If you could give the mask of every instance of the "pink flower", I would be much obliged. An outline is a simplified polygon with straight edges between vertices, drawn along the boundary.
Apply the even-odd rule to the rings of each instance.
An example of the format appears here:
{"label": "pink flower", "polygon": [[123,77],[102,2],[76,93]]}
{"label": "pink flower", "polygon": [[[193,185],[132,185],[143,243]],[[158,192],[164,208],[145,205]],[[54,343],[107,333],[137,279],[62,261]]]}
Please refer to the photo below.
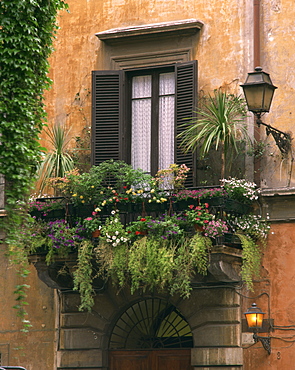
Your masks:
{"label": "pink flower", "polygon": [[88,217],[84,220],[88,221],[92,221],[94,219],[92,217]]}

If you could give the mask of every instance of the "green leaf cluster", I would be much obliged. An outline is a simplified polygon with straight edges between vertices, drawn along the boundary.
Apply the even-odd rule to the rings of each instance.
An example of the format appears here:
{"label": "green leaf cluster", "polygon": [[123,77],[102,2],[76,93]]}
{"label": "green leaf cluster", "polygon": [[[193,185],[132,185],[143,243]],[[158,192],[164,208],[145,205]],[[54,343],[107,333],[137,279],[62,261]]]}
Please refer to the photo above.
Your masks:
{"label": "green leaf cluster", "polygon": [[[19,265],[19,274],[25,278],[28,273],[22,262],[27,259],[22,250],[17,248],[18,243],[15,239],[14,231],[22,229],[23,224],[27,222],[26,215],[19,206],[19,202],[26,199],[33,183],[40,156],[40,147],[38,139],[46,117],[44,106],[43,90],[49,88],[51,81],[47,75],[49,67],[48,58],[52,51],[53,39],[58,27],[56,21],[58,11],[67,7],[66,3],[62,0],[0,0],[0,53],[1,59],[0,66],[0,172],[5,178],[5,191],[8,216],[6,226],[8,232],[6,241],[9,247],[11,261]],[[24,318],[26,312],[24,308],[26,284],[20,284],[15,291],[17,302],[16,308],[23,320],[24,332],[31,325]]]}
{"label": "green leaf cluster", "polygon": [[1,138],[0,153],[1,172],[6,178],[6,195],[7,203],[12,205],[17,201],[24,198],[29,192],[39,159],[40,151],[38,136],[42,128],[45,116],[43,97],[43,91],[49,87],[51,82],[47,75],[49,67],[48,58],[53,50],[52,45],[54,36],[57,30],[56,18],[58,10],[66,8],[64,0],[1,0],[0,7],[0,53],[1,57],[0,80],[0,134]]}

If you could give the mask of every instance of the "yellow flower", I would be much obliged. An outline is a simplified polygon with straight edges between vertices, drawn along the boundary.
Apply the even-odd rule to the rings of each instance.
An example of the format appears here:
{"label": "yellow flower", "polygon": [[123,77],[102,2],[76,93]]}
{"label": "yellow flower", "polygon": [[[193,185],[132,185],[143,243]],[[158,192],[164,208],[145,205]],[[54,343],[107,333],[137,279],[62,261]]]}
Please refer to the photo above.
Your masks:
{"label": "yellow flower", "polygon": [[132,188],[131,188],[125,192],[127,193],[125,194],[130,194],[132,192]]}
{"label": "yellow flower", "polygon": [[94,188],[93,184],[91,187],[92,188]]}
{"label": "yellow flower", "polygon": [[73,194],[73,197],[76,197],[77,195],[78,194]]}
{"label": "yellow flower", "polygon": [[83,200],[80,202],[85,203],[85,201]]}
{"label": "yellow flower", "polygon": [[157,203],[161,203],[160,199],[157,199],[156,201]]}
{"label": "yellow flower", "polygon": [[166,202],[168,200],[165,198],[160,198],[161,203],[162,202]]}
{"label": "yellow flower", "polygon": [[143,190],[141,189],[137,191],[138,194],[142,194],[143,192]]}
{"label": "yellow flower", "polygon": [[95,207],[95,212],[100,212],[101,210],[98,206],[96,209]]}
{"label": "yellow flower", "polygon": [[100,194],[103,194],[103,191],[100,191]]}
{"label": "yellow flower", "polygon": [[147,201],[150,203],[153,201],[150,199]]}
{"label": "yellow flower", "polygon": [[106,200],[105,199],[102,203],[102,207],[103,206],[106,204]]}
{"label": "yellow flower", "polygon": [[154,193],[155,191],[155,189],[151,189],[151,191],[149,192]]}
{"label": "yellow flower", "polygon": [[80,199],[83,199],[83,196],[81,194]]}

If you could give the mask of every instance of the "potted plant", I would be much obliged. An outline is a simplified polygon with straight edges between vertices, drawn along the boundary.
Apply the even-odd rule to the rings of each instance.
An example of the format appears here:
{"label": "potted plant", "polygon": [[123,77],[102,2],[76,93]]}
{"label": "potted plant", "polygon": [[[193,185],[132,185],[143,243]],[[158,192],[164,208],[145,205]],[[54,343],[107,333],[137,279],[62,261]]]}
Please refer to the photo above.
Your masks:
{"label": "potted plant", "polygon": [[122,244],[126,244],[129,240],[130,239],[128,233],[125,229],[123,224],[122,224],[118,213],[114,210],[110,213],[112,214],[106,220],[104,224],[101,228],[101,235],[100,240],[101,242],[110,244],[112,247],[116,247]]}
{"label": "potted plant", "polygon": [[173,189],[175,191],[179,190],[183,188],[184,188],[184,184],[187,177],[187,173],[191,170],[184,164],[179,165],[177,164],[170,164],[169,168],[165,169],[162,169],[157,172],[154,178],[155,183],[159,188],[167,190],[169,189]]}
{"label": "potted plant", "polygon": [[227,224],[224,220],[218,219],[213,219],[204,225],[203,229],[204,235],[213,239],[216,245],[222,245],[224,241],[224,234],[228,232],[229,229]]}
{"label": "potted plant", "polygon": [[199,108],[197,112],[197,118],[191,121],[191,125],[184,124],[185,129],[179,136],[182,140],[182,146],[186,152],[192,150],[193,152],[200,148],[199,154],[201,158],[208,154],[211,148],[217,150],[221,147],[221,179],[225,174],[225,165],[232,163],[227,157],[231,150],[238,153],[238,143],[245,142],[251,144],[251,140],[245,120],[247,110],[244,100],[236,95],[224,92],[219,89],[214,91],[214,93],[203,97],[200,101]]}
{"label": "potted plant", "polygon": [[93,215],[88,217],[83,220],[83,226],[84,226],[87,233],[93,237],[99,237],[100,235],[101,224],[102,224],[100,219],[97,215],[97,207],[92,214]]}
{"label": "potted plant", "polygon": [[143,217],[142,216],[138,216],[137,220],[132,222],[128,225],[127,224],[126,230],[132,240],[135,240],[145,235],[147,235],[148,231],[148,225],[151,221],[151,216],[147,216]]}
{"label": "potted plant", "polygon": [[205,225],[209,223],[212,219],[213,215],[209,213],[209,205],[208,203],[204,203],[197,206],[191,205],[187,208],[189,208],[185,213],[186,216],[188,221],[189,222],[194,226],[196,231],[202,232]]}
{"label": "potted plant", "polygon": [[74,168],[74,162],[70,154],[68,153],[67,149],[70,139],[71,141],[70,128],[68,131],[61,123],[57,123],[49,127],[45,131],[48,140],[52,147],[52,149],[45,153],[42,161],[39,166],[38,173],[39,180],[37,184],[40,192],[42,192],[48,183],[48,180],[53,177],[63,178],[67,172]]}
{"label": "potted plant", "polygon": [[66,208],[62,197],[40,198],[35,198],[31,197],[28,202],[27,209],[31,216],[37,218],[44,219],[44,220],[60,218],[65,218],[66,214]]}

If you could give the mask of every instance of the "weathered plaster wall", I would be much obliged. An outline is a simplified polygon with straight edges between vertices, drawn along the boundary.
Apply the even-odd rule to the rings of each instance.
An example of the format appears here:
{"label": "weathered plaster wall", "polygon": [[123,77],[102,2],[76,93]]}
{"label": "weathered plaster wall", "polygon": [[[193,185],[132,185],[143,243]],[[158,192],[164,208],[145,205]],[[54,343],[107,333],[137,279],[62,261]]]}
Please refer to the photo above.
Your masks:
{"label": "weathered plaster wall", "polygon": [[[294,23],[295,11],[294,2],[291,0],[276,0],[274,1],[261,1],[261,19],[262,23],[261,32],[261,45],[262,49],[261,58],[261,62],[263,69],[271,74],[273,84],[278,87],[275,93],[273,102],[270,113],[265,116],[265,122],[283,131],[294,133],[295,125],[294,115],[295,87],[295,57],[294,53],[295,43],[295,28]],[[294,142],[292,153],[286,158],[282,159],[279,151],[275,145],[272,137],[266,138],[264,134],[263,138],[267,144],[266,156],[262,163],[262,174],[263,186],[268,187],[275,187],[294,186],[295,180],[295,173],[292,164],[292,156],[294,156]]]}
{"label": "weathered plaster wall", "polygon": [[[194,58],[199,60],[199,90],[209,92],[221,86],[226,87],[235,92],[240,93],[239,84],[244,82],[248,71],[253,70],[253,0],[202,1],[190,0],[153,0],[115,0],[103,1],[69,0],[69,13],[63,11],[58,21],[61,27],[55,44],[56,50],[51,59],[51,69],[50,76],[54,81],[53,87],[46,95],[46,102],[49,115],[49,122],[59,121],[73,127],[73,136],[78,135],[85,124],[90,126],[90,108],[91,70],[109,68],[104,61],[104,44],[96,38],[95,33],[113,28],[193,18],[199,19],[204,23],[198,44],[194,46]],[[294,88],[295,84],[294,73],[295,57],[293,51],[295,46],[294,25],[295,10],[292,0],[261,1],[261,63],[264,70],[270,73],[274,84],[278,86],[270,113],[264,117],[264,121],[283,131],[292,131],[294,127],[293,116]],[[264,128],[261,129],[262,140],[266,145],[266,155],[261,164],[261,178],[263,187],[269,187],[294,185],[295,178],[292,162],[292,154],[283,159],[271,136],[266,137]],[[248,122],[253,130],[253,118]]]}
{"label": "weathered plaster wall", "polygon": [[[181,1],[177,0],[168,1],[164,0],[115,0],[103,1],[69,0],[69,13],[63,12],[59,19],[60,28],[55,45],[56,49],[50,61],[51,65],[50,77],[54,80],[53,88],[46,95],[46,101],[49,123],[56,121],[73,127],[73,136],[79,133],[84,124],[90,125],[90,98],[88,94],[91,88],[91,71],[95,69],[107,69],[111,67],[105,63],[104,56],[105,46],[94,34],[113,28],[194,18],[201,20],[204,24],[200,37],[193,49],[192,59],[199,59],[199,86],[200,90],[207,92],[220,87],[225,87],[235,92],[240,92],[239,83],[243,81],[249,68],[249,54],[251,54],[250,25],[248,18],[252,7],[249,0],[206,1],[188,0]],[[153,51],[158,51],[156,42]],[[139,52],[144,52],[144,45]],[[76,99],[79,92],[81,99]]]}
{"label": "weathered plaster wall", "polygon": [[[45,370],[54,369],[54,350],[56,345],[55,338],[55,306],[54,291],[46,286],[42,281],[38,279],[35,268],[31,267],[29,277],[26,279],[21,278],[16,272],[15,267],[10,264],[5,256],[6,251],[4,245],[0,243],[0,258],[1,262],[0,279],[1,283],[0,296],[1,305],[0,316],[0,343],[1,365],[23,366],[28,370]],[[27,299],[28,305],[26,309],[28,313],[28,318],[33,326],[28,334],[21,333],[22,326],[20,318],[16,316],[16,310],[12,307],[17,304],[14,293],[16,285],[25,284],[30,285]]]}

